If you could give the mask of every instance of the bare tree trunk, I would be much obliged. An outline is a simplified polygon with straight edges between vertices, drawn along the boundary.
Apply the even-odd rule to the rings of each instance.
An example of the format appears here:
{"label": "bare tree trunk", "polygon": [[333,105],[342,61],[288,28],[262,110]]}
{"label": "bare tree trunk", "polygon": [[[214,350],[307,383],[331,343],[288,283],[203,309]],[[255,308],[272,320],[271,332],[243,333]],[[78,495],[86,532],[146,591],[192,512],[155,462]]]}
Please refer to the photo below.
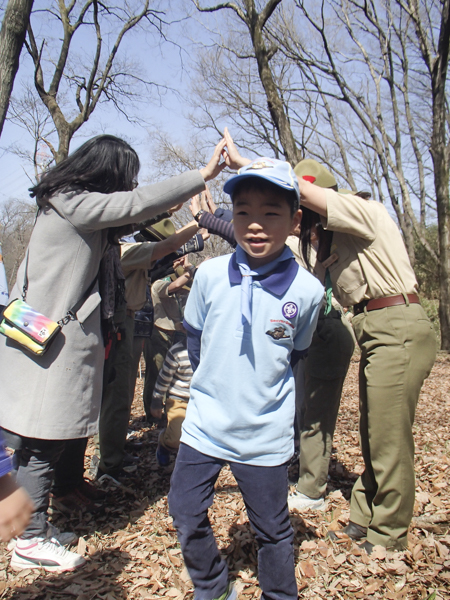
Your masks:
{"label": "bare tree trunk", "polygon": [[434,168],[434,179],[438,220],[439,254],[439,313],[441,332],[441,349],[450,352],[450,200],[449,187],[450,147],[448,143],[446,130],[448,113],[446,102],[446,84],[448,69],[450,42],[450,0],[443,0],[441,18],[439,39],[436,53],[433,57],[420,17],[420,6],[417,0],[409,0],[405,8],[413,19],[423,59],[429,71],[431,79],[432,105],[432,128],[430,152],[432,157]]}
{"label": "bare tree trunk", "polygon": [[256,61],[258,68],[259,77],[267,99],[267,106],[273,123],[277,131],[286,160],[294,165],[302,159],[303,155],[296,144],[287,114],[270,66],[270,60],[277,48],[267,48],[266,42],[264,38],[264,28],[268,20],[282,0],[268,0],[258,14],[255,0],[244,0],[245,12],[237,4],[225,2],[212,7],[201,7],[198,0],[193,0],[199,12],[214,12],[226,9],[232,9],[249,30]]}
{"label": "bare tree trunk", "polygon": [[33,0],[9,0],[6,9],[0,33],[0,135],[1,135],[8,108],[14,81],[19,65],[19,58],[25,38],[26,32],[33,3]]}

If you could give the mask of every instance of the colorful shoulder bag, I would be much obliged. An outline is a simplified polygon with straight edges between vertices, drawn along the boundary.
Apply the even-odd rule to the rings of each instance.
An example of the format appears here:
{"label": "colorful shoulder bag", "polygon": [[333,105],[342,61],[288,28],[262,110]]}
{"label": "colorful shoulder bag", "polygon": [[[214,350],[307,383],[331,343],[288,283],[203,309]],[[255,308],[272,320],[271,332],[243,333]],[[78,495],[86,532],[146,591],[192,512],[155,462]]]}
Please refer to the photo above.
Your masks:
{"label": "colorful shoulder bag", "polygon": [[63,318],[56,322],[50,319],[37,311],[25,302],[28,286],[28,279],[27,275],[28,263],[28,250],[27,252],[22,299],[18,299],[12,300],[4,310],[0,324],[0,333],[20,344],[21,347],[35,355],[42,356],[48,349],[64,325],[73,320],[77,319],[76,313],[90,294],[98,277],[97,275],[80,300],[73,308],[69,310]]}

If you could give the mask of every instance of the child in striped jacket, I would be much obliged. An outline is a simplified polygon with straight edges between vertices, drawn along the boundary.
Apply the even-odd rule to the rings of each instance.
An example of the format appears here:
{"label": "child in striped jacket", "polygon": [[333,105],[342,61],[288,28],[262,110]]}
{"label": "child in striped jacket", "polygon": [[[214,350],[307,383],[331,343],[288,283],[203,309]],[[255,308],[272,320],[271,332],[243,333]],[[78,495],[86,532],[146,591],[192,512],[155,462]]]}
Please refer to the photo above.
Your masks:
{"label": "child in striped jacket", "polygon": [[167,426],[160,432],[156,456],[160,466],[167,466],[170,461],[170,450],[178,450],[180,442],[182,424],[184,420],[190,393],[190,384],[193,373],[188,355],[186,337],[176,343],[169,349],[157,379],[152,398],[151,413],[153,417],[159,419],[162,415],[164,397],[166,397],[165,404],[167,419]]}

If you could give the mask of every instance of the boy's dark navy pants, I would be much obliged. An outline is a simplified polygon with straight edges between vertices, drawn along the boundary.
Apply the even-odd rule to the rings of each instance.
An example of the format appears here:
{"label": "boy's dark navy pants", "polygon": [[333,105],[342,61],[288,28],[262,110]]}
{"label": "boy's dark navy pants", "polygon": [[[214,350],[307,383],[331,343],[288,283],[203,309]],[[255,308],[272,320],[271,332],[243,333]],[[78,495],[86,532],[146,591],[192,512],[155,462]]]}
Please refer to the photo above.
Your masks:
{"label": "boy's dark navy pants", "polygon": [[[171,482],[171,487],[168,498],[170,513],[174,520],[187,569],[195,586],[195,600],[212,600],[224,593],[228,582],[228,571],[226,563],[220,556],[208,517],[208,509],[213,502],[215,482],[226,461],[205,455],[182,443],[180,447]],[[290,523],[287,502],[288,485],[287,464],[271,467],[256,466],[230,462],[230,467],[242,494],[250,522],[255,532],[259,549],[258,554],[259,581],[263,600],[296,600],[298,596],[294,565],[293,544],[293,531]]]}

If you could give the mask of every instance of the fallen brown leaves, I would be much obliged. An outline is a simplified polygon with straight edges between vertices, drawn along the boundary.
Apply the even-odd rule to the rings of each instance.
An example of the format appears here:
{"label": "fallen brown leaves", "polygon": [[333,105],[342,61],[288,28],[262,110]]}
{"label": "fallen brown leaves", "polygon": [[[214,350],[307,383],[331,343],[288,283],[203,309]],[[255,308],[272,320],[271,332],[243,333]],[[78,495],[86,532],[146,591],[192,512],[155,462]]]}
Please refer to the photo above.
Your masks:
{"label": "fallen brown leaves", "polygon": [[[389,552],[377,546],[370,557],[345,537],[334,543],[325,538],[328,529],[338,529],[347,523],[349,511],[348,501],[353,483],[362,470],[362,461],[358,443],[358,409],[357,358],[353,359],[345,386],[331,463],[327,511],[320,513],[292,514],[295,537],[296,570],[300,597],[307,599],[418,599],[441,600],[450,599],[450,501],[448,490],[450,471],[450,440],[448,415],[450,410],[450,357],[440,354],[430,377],[424,385],[414,427],[416,446],[416,493],[415,514],[409,537],[409,548],[404,552]],[[16,573],[9,569],[9,554],[2,544],[0,559],[0,599],[51,600],[61,598],[80,600],[154,599],[191,600],[193,589],[167,508],[167,497],[171,468],[159,469],[154,456],[158,433],[155,427],[148,428],[141,419],[142,403],[136,399],[133,411],[133,426],[144,446],[139,452],[141,461],[124,486],[116,487],[107,482],[110,497],[101,516],[81,515],[69,519],[56,513],[54,520],[59,527],[75,530],[80,536],[77,550],[87,558],[88,564],[80,571],[64,575],[47,574],[29,570]],[[256,548],[239,491],[229,469],[224,469],[217,484],[215,501],[210,513],[219,548],[228,561],[241,600],[260,598],[256,569],[257,565]],[[138,379],[137,398],[141,398],[141,384]]]}

